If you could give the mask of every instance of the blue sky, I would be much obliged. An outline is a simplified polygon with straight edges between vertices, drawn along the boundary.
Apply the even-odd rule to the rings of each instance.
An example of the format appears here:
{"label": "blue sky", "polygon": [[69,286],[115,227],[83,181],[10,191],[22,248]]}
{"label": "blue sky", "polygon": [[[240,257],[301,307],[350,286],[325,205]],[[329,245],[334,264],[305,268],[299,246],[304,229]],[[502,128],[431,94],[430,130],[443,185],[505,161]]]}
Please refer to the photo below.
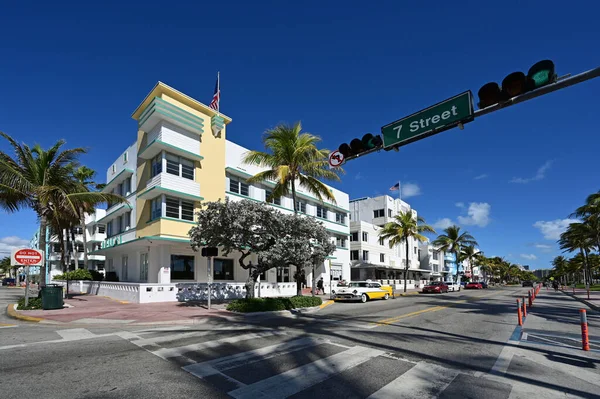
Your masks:
{"label": "blue sky", "polygon": [[[130,115],[158,79],[208,104],[218,70],[222,77],[222,111],[234,119],[228,130],[228,138],[250,148],[260,148],[261,133],[280,122],[302,121],[305,130],[323,137],[323,146],[330,149],[368,132],[377,133],[383,125],[469,89],[475,93],[486,81],[500,81],[510,72],[527,69],[538,60],[554,59],[559,75],[580,72],[600,65],[598,13],[600,4],[590,0],[572,10],[561,2],[455,2],[334,2],[225,1],[215,2],[107,2],[103,5],[80,2],[19,2],[4,5],[0,21],[0,129],[21,141],[48,146],[63,137],[69,147],[84,146],[90,150],[81,160],[104,177],[107,166],[135,139],[136,125]],[[461,130],[451,130],[401,148],[400,152],[382,152],[349,162],[341,183],[333,184],[355,197],[385,194],[400,179],[406,191],[404,197],[430,223],[442,226],[449,220],[460,224],[473,234],[486,254],[505,256],[511,261],[542,268],[559,252],[554,242],[570,212],[598,188],[597,157],[600,140],[597,124],[600,78],[478,119]],[[30,212],[8,215],[0,211],[0,252],[29,239],[35,229],[35,216]],[[0,149],[9,150],[3,140]]]}

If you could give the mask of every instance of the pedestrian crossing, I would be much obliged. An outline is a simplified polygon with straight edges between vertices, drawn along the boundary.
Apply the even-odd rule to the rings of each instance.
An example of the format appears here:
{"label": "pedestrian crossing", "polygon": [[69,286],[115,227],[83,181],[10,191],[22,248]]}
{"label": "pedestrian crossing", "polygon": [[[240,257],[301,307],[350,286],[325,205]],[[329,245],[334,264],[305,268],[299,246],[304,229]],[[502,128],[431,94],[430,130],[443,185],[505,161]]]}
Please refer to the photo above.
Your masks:
{"label": "pedestrian crossing", "polygon": [[510,395],[511,385],[491,381],[487,384],[465,384],[465,378],[484,380],[482,376],[465,375],[458,370],[423,361],[413,362],[375,348],[338,342],[329,339],[270,329],[238,331],[215,331],[171,330],[167,329],[162,331],[151,330],[136,332],[130,335],[130,342],[165,360],[175,363],[185,371],[225,392],[229,397],[237,399],[269,399],[326,397],[330,399],[440,398],[467,397],[470,387],[477,386],[477,397],[486,397],[486,385],[490,390],[489,397],[498,397],[498,391]]}

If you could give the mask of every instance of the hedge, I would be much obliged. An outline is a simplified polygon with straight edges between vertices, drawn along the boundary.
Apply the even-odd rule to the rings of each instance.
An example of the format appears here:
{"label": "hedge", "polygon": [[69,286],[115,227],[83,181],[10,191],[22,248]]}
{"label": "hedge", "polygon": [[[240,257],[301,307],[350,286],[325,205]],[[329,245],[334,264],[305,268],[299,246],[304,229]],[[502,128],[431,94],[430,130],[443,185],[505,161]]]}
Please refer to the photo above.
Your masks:
{"label": "hedge", "polygon": [[270,311],[290,310],[298,308],[312,307],[321,305],[323,300],[319,297],[305,296],[296,296],[288,298],[264,298],[242,299],[235,300],[229,303],[226,310],[244,313]]}
{"label": "hedge", "polygon": [[26,308],[25,306],[25,299],[24,297],[19,299],[18,304],[18,310],[31,310],[42,309],[42,299],[37,297],[30,297],[28,302],[28,306]]}
{"label": "hedge", "polygon": [[53,280],[91,280],[94,278],[93,277],[89,270],[85,269],[76,269],[78,270],[70,271],[60,275],[56,275]]}

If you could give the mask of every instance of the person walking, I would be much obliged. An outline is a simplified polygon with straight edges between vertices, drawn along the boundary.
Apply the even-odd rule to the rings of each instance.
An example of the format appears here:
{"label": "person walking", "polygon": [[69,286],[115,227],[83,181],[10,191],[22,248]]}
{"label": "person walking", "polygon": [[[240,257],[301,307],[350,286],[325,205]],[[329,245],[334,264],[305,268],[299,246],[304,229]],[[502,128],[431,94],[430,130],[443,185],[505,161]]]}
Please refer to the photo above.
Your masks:
{"label": "person walking", "polygon": [[558,292],[558,282],[555,280],[553,283],[553,287],[556,293],[557,290]]}
{"label": "person walking", "polygon": [[324,282],[322,276],[319,281],[317,283],[317,294],[319,294],[319,291],[322,291],[324,296],[325,292],[324,291]]}

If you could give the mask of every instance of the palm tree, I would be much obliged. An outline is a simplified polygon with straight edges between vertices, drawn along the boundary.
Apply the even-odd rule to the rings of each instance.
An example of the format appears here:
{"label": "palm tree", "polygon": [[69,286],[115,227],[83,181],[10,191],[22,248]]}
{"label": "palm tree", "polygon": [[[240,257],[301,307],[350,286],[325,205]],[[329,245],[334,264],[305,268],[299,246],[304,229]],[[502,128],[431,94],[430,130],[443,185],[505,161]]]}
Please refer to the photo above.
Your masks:
{"label": "palm tree", "polygon": [[[31,209],[37,214],[40,224],[39,248],[46,251],[46,231],[50,221],[54,216],[53,212],[58,210],[62,211],[68,209],[75,214],[81,203],[96,203],[110,201],[123,202],[122,197],[111,194],[92,192],[83,189],[73,176],[74,169],[79,166],[77,160],[80,155],[86,153],[86,149],[78,148],[62,150],[65,140],[60,140],[47,150],[36,144],[33,148],[25,144],[20,144],[7,134],[0,132],[0,136],[6,139],[15,152],[15,159],[0,150],[0,207],[10,212],[14,212],[27,208]],[[45,285],[46,265],[40,267],[41,285]]]}
{"label": "palm tree", "polygon": [[297,182],[320,200],[326,199],[335,203],[335,198],[331,190],[318,179],[340,181],[338,173],[343,173],[341,167],[331,171],[328,166],[328,155],[329,151],[325,149],[320,150],[315,146],[321,139],[309,133],[301,133],[301,123],[297,122],[293,126],[282,124],[266,132],[263,140],[266,151],[248,151],[243,158],[243,162],[249,164],[267,168],[267,170],[260,172],[247,180],[251,183],[258,183],[271,180],[277,182],[268,201],[291,193],[294,206],[294,212],[298,213],[296,194]]}
{"label": "palm tree", "polygon": [[444,230],[444,234],[439,235],[432,243],[435,246],[441,251],[453,253],[457,262],[456,281],[458,284],[459,270],[459,255],[461,252],[462,248],[469,246],[477,246],[478,244],[472,235],[465,231],[462,234],[459,226],[453,225],[445,229]]}
{"label": "palm tree", "polygon": [[429,240],[422,233],[436,233],[432,227],[426,224],[424,218],[417,216],[411,211],[401,212],[395,216],[392,222],[386,224],[379,233],[379,237],[385,239],[389,239],[389,247],[391,248],[404,242],[406,250],[406,262],[404,270],[404,293],[407,289],[407,275],[409,267],[409,237],[424,243]]}
{"label": "palm tree", "polygon": [[[552,264],[555,276],[559,278],[564,278],[566,275],[568,271],[568,260],[563,256],[557,256],[552,260]],[[564,280],[563,283],[565,282]]]}
{"label": "palm tree", "polygon": [[560,248],[564,250],[564,252],[571,252],[579,250],[580,254],[582,257],[582,264],[586,282],[590,282],[590,271],[588,265],[588,255],[594,246],[594,233],[592,225],[589,223],[583,222],[585,223],[571,223],[564,233],[562,233],[558,241]]}
{"label": "palm tree", "polygon": [[[78,210],[78,214],[83,233],[83,240],[84,256],[83,265],[84,269],[88,269],[87,233],[85,218],[86,213],[94,212],[96,204],[83,203]],[[84,166],[82,166],[75,170],[74,176],[81,185],[91,191],[98,188],[99,185],[93,180],[96,173],[94,170]],[[75,257],[76,263],[79,256],[75,248]]]}
{"label": "palm tree", "polygon": [[461,251],[459,255],[461,262],[467,261],[471,267],[471,271],[474,266],[479,265],[480,260],[482,253],[472,245],[470,245],[465,247],[461,248]]}

